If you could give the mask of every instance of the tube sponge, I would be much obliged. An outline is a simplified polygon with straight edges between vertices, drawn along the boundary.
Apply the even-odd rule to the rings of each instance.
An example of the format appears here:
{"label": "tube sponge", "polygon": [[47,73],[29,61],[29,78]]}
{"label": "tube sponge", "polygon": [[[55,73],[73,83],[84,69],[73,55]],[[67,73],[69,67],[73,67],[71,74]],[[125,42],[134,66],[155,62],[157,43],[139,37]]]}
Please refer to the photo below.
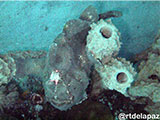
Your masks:
{"label": "tube sponge", "polygon": [[119,51],[121,44],[119,40],[120,33],[119,33],[117,28],[113,25],[111,21],[109,19],[107,22],[101,19],[97,24],[93,23],[92,25],[91,23],[91,29],[88,33],[87,40],[86,50],[88,54],[89,58],[93,59],[92,56],[97,60],[102,60],[103,58],[112,56],[112,54]]}
{"label": "tube sponge", "polygon": [[135,78],[136,73],[133,68],[131,63],[130,62],[125,60],[124,58],[120,58],[114,59],[112,57],[112,59],[109,63],[104,65],[105,66],[99,65],[97,64],[95,67],[96,71],[97,70],[101,77],[102,81],[102,87],[105,89],[115,90],[125,95],[126,96],[128,96],[127,92],[127,88],[129,88],[130,87],[132,82],[134,81],[134,76]]}

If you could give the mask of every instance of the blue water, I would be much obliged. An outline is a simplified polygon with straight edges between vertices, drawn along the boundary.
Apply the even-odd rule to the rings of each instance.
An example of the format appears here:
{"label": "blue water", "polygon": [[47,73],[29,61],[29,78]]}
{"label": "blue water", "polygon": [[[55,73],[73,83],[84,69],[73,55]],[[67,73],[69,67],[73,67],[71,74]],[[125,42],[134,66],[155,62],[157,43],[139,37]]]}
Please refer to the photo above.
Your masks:
{"label": "blue water", "polygon": [[45,1],[46,2],[0,2],[0,53],[5,53],[9,51],[26,50],[41,50],[43,49],[48,50],[48,46],[51,44],[54,39],[62,30],[65,23],[69,20],[78,18],[81,13],[87,6],[92,5],[97,9],[98,13],[105,12],[111,10],[118,10],[122,12],[123,16],[119,18],[113,18],[113,22],[119,30],[121,32],[122,38],[121,40],[123,43],[120,53],[121,57],[128,57],[145,49],[152,43],[157,32],[160,27],[160,2],[148,2],[144,1],[136,2],[117,2],[113,1],[109,2],[108,1],[98,2],[72,2],[66,1],[68,2],[60,1],[62,2],[54,1],[49,2]]}

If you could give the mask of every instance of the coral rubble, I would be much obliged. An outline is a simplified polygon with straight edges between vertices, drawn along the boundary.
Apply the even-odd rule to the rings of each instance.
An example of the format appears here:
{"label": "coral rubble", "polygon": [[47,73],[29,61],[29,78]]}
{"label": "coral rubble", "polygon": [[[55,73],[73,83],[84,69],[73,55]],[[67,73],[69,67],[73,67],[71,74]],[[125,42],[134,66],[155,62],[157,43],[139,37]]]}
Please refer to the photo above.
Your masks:
{"label": "coral rubble", "polygon": [[133,86],[129,89],[129,93],[134,96],[141,96],[148,97],[154,102],[160,102],[160,83],[159,85],[160,79],[160,56],[156,54],[152,54],[154,53],[148,55],[148,60],[146,61],[142,61],[139,67],[140,71],[138,74],[137,80],[135,82]]}
{"label": "coral rubble", "polygon": [[160,114],[160,102],[156,102],[158,103],[152,103],[147,105],[144,109],[147,111],[151,114]]}
{"label": "coral rubble", "polygon": [[24,51],[20,52],[13,52],[9,53],[10,57],[11,55],[13,59],[14,58],[17,70],[16,73],[16,77],[24,77],[26,75],[39,76],[40,78],[40,76],[43,71],[43,69],[45,65],[46,55],[46,51]]}
{"label": "coral rubble", "polygon": [[0,85],[9,83],[12,77],[15,75],[16,71],[16,65],[14,59],[8,55],[1,55],[0,58]]}
{"label": "coral rubble", "polygon": [[109,111],[109,107],[97,101],[87,100],[85,101],[81,104],[73,107],[71,110],[66,112],[65,115],[68,119],[79,120],[114,120],[114,116],[112,115],[110,109]]}
{"label": "coral rubble", "polygon": [[160,30],[159,30],[155,38],[155,42],[153,43],[151,47],[152,51],[157,50],[158,50],[160,54]]}
{"label": "coral rubble", "polygon": [[[145,109],[147,111],[150,113],[159,113],[158,110],[159,112],[160,94],[160,55],[160,41],[160,32],[156,37],[154,42],[149,49],[147,49],[145,53],[145,57],[142,58],[140,54],[137,56],[135,56],[139,58],[137,59],[141,59],[141,61],[138,67],[139,74],[138,72],[137,78],[133,85],[129,88],[129,94],[135,99],[138,97],[144,97],[146,100],[147,105]],[[149,97],[149,101],[148,99]]]}
{"label": "coral rubble", "polygon": [[45,66],[46,62],[46,51],[22,51],[20,52],[9,52],[11,53],[7,54],[13,58],[16,65],[16,75],[14,80],[18,83],[20,88],[24,91],[30,90],[29,91],[35,92],[41,89],[42,89],[42,80],[43,74],[42,74],[44,70],[43,70]]}
{"label": "coral rubble", "polygon": [[0,113],[3,112],[3,108],[8,108],[13,105],[14,105],[14,104],[18,98],[19,96],[18,90],[16,86],[14,85],[16,84],[11,84],[7,86],[5,85],[0,86]]}

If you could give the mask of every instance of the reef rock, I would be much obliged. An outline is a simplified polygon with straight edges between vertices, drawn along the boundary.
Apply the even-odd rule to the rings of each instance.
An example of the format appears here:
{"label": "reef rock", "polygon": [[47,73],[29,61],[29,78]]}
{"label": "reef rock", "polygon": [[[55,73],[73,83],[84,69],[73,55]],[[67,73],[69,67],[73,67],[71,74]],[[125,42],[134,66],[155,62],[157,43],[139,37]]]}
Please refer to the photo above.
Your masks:
{"label": "reef rock", "polygon": [[159,29],[158,33],[155,38],[155,42],[153,43],[151,47],[153,51],[156,50],[158,50],[160,54],[160,31]]}
{"label": "reef rock", "polygon": [[160,102],[156,102],[158,103],[153,103],[146,106],[145,109],[145,110],[151,114],[160,114]]}
{"label": "reef rock", "polygon": [[108,106],[103,104],[102,103],[90,100],[87,100],[85,101],[81,104],[73,107],[70,111],[65,112],[63,116],[61,116],[62,119],[66,119],[62,117],[64,117],[64,116],[68,118],[68,119],[75,120],[114,120],[114,117],[111,112]]}
{"label": "reef rock", "polygon": [[0,86],[0,112],[3,112],[3,108],[8,108],[12,106],[10,105],[13,105],[16,101],[18,99],[19,93],[17,91],[17,86],[16,88],[15,84],[10,84],[9,86],[5,86],[5,85]]}
{"label": "reef rock", "polygon": [[156,54],[152,53],[149,53],[148,58],[148,60],[146,61],[142,61],[139,67],[140,71],[138,74],[137,80],[136,80],[134,84],[129,90],[130,95],[135,96],[149,97],[153,102],[160,102],[160,56]]}
{"label": "reef rock", "polygon": [[15,62],[13,58],[7,55],[6,56],[2,55],[0,57],[0,85],[9,83],[12,77],[15,75],[16,71],[16,66]]}
{"label": "reef rock", "polygon": [[134,81],[136,73],[133,67],[132,68],[132,64],[128,61],[127,61],[123,58],[113,59],[112,57],[112,60],[106,64],[104,65],[102,65],[96,64],[95,68],[100,75],[100,76],[102,80],[101,79],[102,84],[101,82],[103,88],[106,89],[115,90],[121,93],[126,96],[128,96],[127,89],[128,88],[130,87],[132,82]]}
{"label": "reef rock", "polygon": [[136,99],[136,101],[140,102],[140,100],[135,98],[143,98],[145,101],[142,103],[146,103],[145,110],[151,114],[160,114],[160,76],[160,38],[160,30],[159,32],[155,38],[155,42],[152,44],[150,48],[136,56],[136,61],[142,61],[139,63],[138,70],[137,78],[135,81],[129,89],[128,92],[131,97],[131,98]]}
{"label": "reef rock", "polygon": [[46,51],[21,51],[19,52],[10,52],[9,55],[14,59],[16,66],[16,78],[23,78],[29,75],[30,76],[42,77],[42,74],[41,73],[43,72],[46,62],[45,63],[46,59]]}

